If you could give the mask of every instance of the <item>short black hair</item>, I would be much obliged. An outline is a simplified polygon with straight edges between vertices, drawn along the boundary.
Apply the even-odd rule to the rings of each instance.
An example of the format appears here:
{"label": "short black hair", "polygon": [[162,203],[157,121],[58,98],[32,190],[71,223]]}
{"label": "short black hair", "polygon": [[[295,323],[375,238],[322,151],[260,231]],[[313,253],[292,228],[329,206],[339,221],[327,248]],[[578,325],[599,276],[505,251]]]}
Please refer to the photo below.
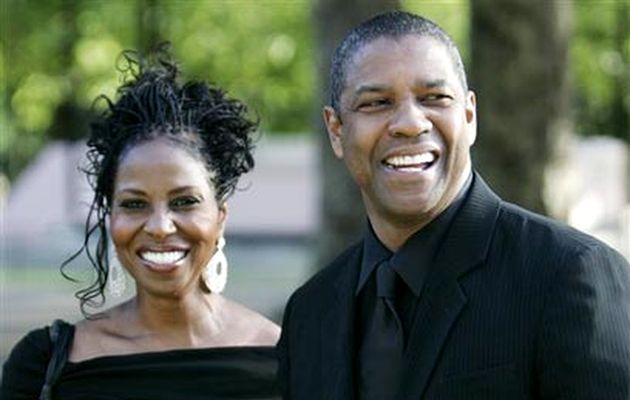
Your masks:
{"label": "short black hair", "polygon": [[429,36],[445,46],[451,58],[457,75],[464,90],[468,89],[466,74],[460,54],[455,44],[448,34],[435,23],[421,16],[403,11],[397,10],[380,14],[358,25],[347,34],[336,49],[333,55],[330,72],[331,100],[331,105],[338,113],[340,110],[339,105],[341,94],[346,84],[347,70],[355,54],[362,48],[373,41],[382,37],[396,39],[408,35]]}
{"label": "short black hair", "polygon": [[[118,68],[124,75],[125,81],[118,89],[115,102],[103,94],[96,99],[105,102],[107,108],[91,126],[91,133],[87,142],[87,166],[83,169],[94,192],[93,198],[86,222],[84,241],[80,250],[62,264],[62,274],[66,265],[84,251],[96,271],[96,280],[88,287],[77,292],[83,314],[87,317],[86,306],[97,307],[103,304],[105,287],[109,273],[107,219],[110,214],[115,181],[119,163],[126,153],[137,145],[155,139],[162,138],[183,149],[202,162],[209,173],[210,184],[214,187],[216,200],[221,205],[234,191],[239,177],[253,168],[253,134],[258,129],[258,118],[251,117],[245,104],[227,96],[224,90],[201,81],[177,82],[180,74],[179,68],[169,55],[168,44],[162,44],[143,57],[134,51],[126,51],[121,54]],[[96,233],[95,243],[89,239]]]}

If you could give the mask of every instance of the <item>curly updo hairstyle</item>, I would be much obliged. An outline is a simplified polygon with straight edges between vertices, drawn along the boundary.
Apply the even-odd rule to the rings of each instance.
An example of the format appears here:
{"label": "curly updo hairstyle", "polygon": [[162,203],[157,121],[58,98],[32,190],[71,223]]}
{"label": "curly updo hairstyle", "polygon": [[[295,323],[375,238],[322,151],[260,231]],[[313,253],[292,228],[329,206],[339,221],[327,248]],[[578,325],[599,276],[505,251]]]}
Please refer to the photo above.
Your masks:
{"label": "curly updo hairstyle", "polygon": [[105,299],[104,291],[109,273],[107,219],[111,211],[114,184],[119,163],[124,155],[136,145],[158,138],[164,138],[187,151],[206,166],[219,204],[223,203],[234,191],[240,175],[251,170],[254,166],[252,134],[257,131],[258,119],[252,119],[243,103],[227,96],[223,90],[203,82],[194,81],[178,84],[179,69],[168,54],[168,45],[162,45],[145,58],[132,51],[124,51],[120,57],[118,69],[126,78],[124,83],[119,87],[115,102],[103,95],[96,100],[106,102],[106,109],[91,126],[91,134],[87,142],[87,165],[83,170],[94,193],[85,226],[84,242],[79,250],[61,265],[61,270],[65,277],[75,280],[64,272],[64,267],[84,251],[96,272],[96,278],[92,284],[76,293],[83,315],[89,317],[86,307],[101,307]]}

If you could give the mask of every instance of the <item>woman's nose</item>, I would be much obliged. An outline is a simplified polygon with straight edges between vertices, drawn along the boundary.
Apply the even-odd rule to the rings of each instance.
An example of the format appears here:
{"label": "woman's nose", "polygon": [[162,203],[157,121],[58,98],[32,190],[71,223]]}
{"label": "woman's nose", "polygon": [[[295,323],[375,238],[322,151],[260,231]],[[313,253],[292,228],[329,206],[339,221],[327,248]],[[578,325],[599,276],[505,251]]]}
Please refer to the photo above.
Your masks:
{"label": "woman's nose", "polygon": [[176,227],[169,210],[155,209],[151,214],[144,224],[143,230],[148,234],[154,237],[159,238],[165,237],[175,232],[176,231]]}

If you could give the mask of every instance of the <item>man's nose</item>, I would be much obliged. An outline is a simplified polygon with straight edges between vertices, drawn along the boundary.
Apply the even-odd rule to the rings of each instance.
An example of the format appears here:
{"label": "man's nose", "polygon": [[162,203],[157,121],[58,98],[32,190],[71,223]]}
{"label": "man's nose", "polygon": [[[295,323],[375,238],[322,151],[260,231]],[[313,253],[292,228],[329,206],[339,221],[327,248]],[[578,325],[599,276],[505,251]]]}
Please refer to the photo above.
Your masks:
{"label": "man's nose", "polygon": [[163,238],[175,232],[176,231],[176,227],[171,215],[170,210],[161,208],[159,208],[152,211],[145,223],[143,229],[146,233],[156,238]]}
{"label": "man's nose", "polygon": [[411,137],[427,133],[432,129],[432,124],[421,104],[419,104],[415,98],[410,98],[399,102],[393,115],[389,127],[390,134],[396,136],[406,136]]}

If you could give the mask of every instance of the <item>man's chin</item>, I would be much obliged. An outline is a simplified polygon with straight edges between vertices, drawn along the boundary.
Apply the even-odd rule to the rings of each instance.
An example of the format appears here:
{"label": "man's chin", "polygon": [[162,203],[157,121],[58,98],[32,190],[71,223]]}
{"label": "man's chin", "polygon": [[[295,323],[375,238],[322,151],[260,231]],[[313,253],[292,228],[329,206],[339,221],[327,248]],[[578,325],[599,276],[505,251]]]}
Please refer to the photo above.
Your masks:
{"label": "man's chin", "polygon": [[416,196],[403,199],[396,202],[392,202],[387,209],[388,218],[391,218],[403,224],[422,224],[425,220],[434,218],[440,211],[437,202],[430,196]]}

